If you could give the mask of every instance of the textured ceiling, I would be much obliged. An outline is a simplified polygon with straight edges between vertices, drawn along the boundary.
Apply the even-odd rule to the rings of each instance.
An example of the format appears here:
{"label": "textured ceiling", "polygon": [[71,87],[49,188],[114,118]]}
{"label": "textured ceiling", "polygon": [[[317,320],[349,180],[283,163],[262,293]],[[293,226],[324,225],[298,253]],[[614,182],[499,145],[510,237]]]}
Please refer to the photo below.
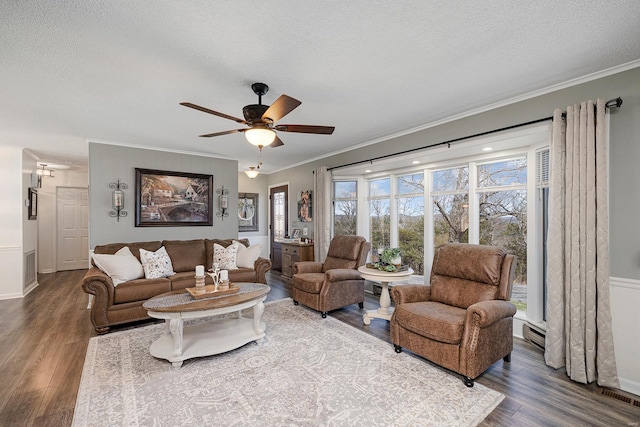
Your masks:
{"label": "textured ceiling", "polygon": [[532,0],[523,1],[501,0],[475,2],[455,0],[444,2],[419,0],[398,2],[361,0],[309,2],[293,0],[252,1],[160,0],[93,1],[5,0],[0,7],[0,144],[27,147],[44,161],[86,163],[87,140],[202,154],[238,159],[241,170],[257,162],[257,149],[246,142],[242,133],[207,139],[196,135],[239,128],[237,123],[180,106],[178,102],[187,101],[242,118],[242,106],[258,102],[249,85],[256,81],[268,83],[270,90],[262,101],[269,105],[283,92],[303,102],[280,123],[335,125],[333,136],[280,133],[285,146],[265,149],[263,172],[270,172],[453,116],[640,59],[640,2],[636,0],[582,1]]}

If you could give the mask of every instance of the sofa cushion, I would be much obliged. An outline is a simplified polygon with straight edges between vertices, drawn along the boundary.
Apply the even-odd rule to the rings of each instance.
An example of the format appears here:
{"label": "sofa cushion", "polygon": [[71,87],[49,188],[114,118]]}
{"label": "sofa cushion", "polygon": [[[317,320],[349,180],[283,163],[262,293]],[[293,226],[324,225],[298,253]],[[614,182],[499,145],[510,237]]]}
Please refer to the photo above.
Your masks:
{"label": "sofa cushion", "polygon": [[235,243],[238,243],[237,248],[236,263],[237,267],[253,268],[255,262],[259,256],[262,248],[262,244],[256,244],[246,247],[238,242],[234,240]]}
{"label": "sofa cushion", "polygon": [[154,252],[158,250],[162,246],[162,242],[158,241],[151,241],[149,242],[119,243],[108,244],[104,245],[97,245],[94,249],[94,253],[99,254],[114,254],[123,247],[128,246],[132,254],[141,262],[139,250],[143,249]]}
{"label": "sofa cushion", "polygon": [[92,257],[94,263],[98,268],[111,277],[114,287],[123,282],[144,277],[144,271],[140,262],[131,252],[128,246],[124,246],[114,254],[93,254]]}
{"label": "sofa cushion", "polygon": [[236,262],[237,248],[237,241],[236,244],[232,244],[225,248],[218,244],[214,244],[214,251],[213,264],[218,264],[220,269],[229,270],[233,270],[237,268]]}
{"label": "sofa cushion", "polygon": [[319,294],[326,276],[324,273],[301,273],[293,276],[294,287],[299,290],[309,293]]}
{"label": "sofa cushion", "polygon": [[207,265],[205,240],[201,239],[196,239],[194,240],[164,240],[162,243],[171,259],[173,271],[178,272],[187,272],[191,271],[195,272],[195,265]]}
{"label": "sofa cushion", "polygon": [[[195,287],[195,276],[194,272],[188,271],[190,272],[181,272],[169,277],[171,284],[171,290],[175,290],[182,289],[190,287]],[[213,284],[213,280],[209,274],[205,274],[205,284],[209,285]]]}
{"label": "sofa cushion", "polygon": [[234,270],[229,270],[229,281],[233,283],[242,283],[240,282],[251,283],[256,282],[256,272],[252,267],[251,269],[247,268],[238,268]]}
{"label": "sofa cushion", "polygon": [[148,251],[140,248],[140,255],[145,274],[145,279],[152,279],[170,276],[176,274],[174,273],[171,260],[165,248],[163,247],[154,252]]}
{"label": "sofa cushion", "polygon": [[160,294],[171,290],[171,283],[169,279],[165,278],[147,279],[142,278],[121,283],[114,291],[114,304],[118,304],[136,301],[143,301]]}
{"label": "sofa cushion", "polygon": [[206,255],[206,260],[205,269],[208,270],[212,268],[213,259],[214,253],[214,244],[217,244],[225,248],[233,244],[233,240],[237,241],[246,247],[250,246],[249,240],[245,238],[246,239],[205,239]]}
{"label": "sofa cushion", "polygon": [[404,328],[433,340],[449,344],[457,344],[461,342],[464,329],[464,325],[466,314],[466,310],[461,308],[451,306],[431,301],[426,302],[406,303],[398,305],[394,312],[395,321]]}

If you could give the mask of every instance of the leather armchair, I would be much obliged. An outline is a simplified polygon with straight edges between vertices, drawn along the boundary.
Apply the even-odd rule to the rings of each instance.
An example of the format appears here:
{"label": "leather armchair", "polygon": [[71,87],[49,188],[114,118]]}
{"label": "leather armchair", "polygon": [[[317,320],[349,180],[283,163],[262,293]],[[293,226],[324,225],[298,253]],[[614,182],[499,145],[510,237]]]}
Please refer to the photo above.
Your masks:
{"label": "leather armchair", "polygon": [[435,254],[431,272],[429,285],[404,285],[392,287],[391,294],[396,306],[390,322],[390,337],[398,354],[403,347],[443,367],[463,375],[465,385],[472,387],[476,378],[499,359],[509,362],[513,344],[513,318],[517,308],[509,301],[517,261],[515,256],[508,254],[503,250],[492,246],[453,243],[442,246]]}
{"label": "leather armchair", "polygon": [[296,262],[293,267],[294,271],[293,280],[292,296],[295,305],[302,304],[321,312],[323,318],[327,317],[327,312],[352,304],[358,303],[360,308],[363,308],[364,296],[364,281],[357,269],[365,263],[371,245],[363,237],[342,235],[333,237],[324,263],[308,261]]}

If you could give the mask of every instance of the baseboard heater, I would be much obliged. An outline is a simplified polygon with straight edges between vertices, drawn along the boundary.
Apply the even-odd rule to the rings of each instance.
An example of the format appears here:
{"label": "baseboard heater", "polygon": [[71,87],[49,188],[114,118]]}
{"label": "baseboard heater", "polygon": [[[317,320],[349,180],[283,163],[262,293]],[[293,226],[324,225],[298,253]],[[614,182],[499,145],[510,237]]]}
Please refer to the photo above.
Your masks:
{"label": "baseboard heater", "polygon": [[545,344],[546,332],[542,329],[528,323],[523,324],[523,336],[525,340],[531,343],[538,348],[544,352],[545,348]]}

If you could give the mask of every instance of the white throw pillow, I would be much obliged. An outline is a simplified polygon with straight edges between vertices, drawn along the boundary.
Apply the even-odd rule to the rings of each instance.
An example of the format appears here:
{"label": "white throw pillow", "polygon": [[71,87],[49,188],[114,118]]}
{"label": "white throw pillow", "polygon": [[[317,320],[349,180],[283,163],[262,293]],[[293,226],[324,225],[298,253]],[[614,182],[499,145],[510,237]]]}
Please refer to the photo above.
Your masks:
{"label": "white throw pillow", "polygon": [[233,270],[237,269],[236,261],[237,247],[239,247],[235,244],[230,245],[226,248],[214,242],[214,247],[213,264],[218,263],[220,269]]}
{"label": "white throw pillow", "polygon": [[155,252],[148,251],[140,248],[140,257],[144,271],[145,278],[150,279],[166,277],[176,274],[173,270],[171,260],[164,246],[163,246]]}
{"label": "white throw pillow", "polygon": [[129,248],[126,246],[119,250],[114,254],[93,254],[92,257],[95,264],[99,269],[112,278],[114,287],[123,282],[144,277],[144,271],[140,262],[131,252]]}
{"label": "white throw pillow", "polygon": [[236,261],[237,267],[244,268],[254,268],[254,264],[261,252],[262,246],[261,244],[255,244],[248,247],[241,243],[234,240],[233,242],[238,244],[237,247],[237,252]]}

